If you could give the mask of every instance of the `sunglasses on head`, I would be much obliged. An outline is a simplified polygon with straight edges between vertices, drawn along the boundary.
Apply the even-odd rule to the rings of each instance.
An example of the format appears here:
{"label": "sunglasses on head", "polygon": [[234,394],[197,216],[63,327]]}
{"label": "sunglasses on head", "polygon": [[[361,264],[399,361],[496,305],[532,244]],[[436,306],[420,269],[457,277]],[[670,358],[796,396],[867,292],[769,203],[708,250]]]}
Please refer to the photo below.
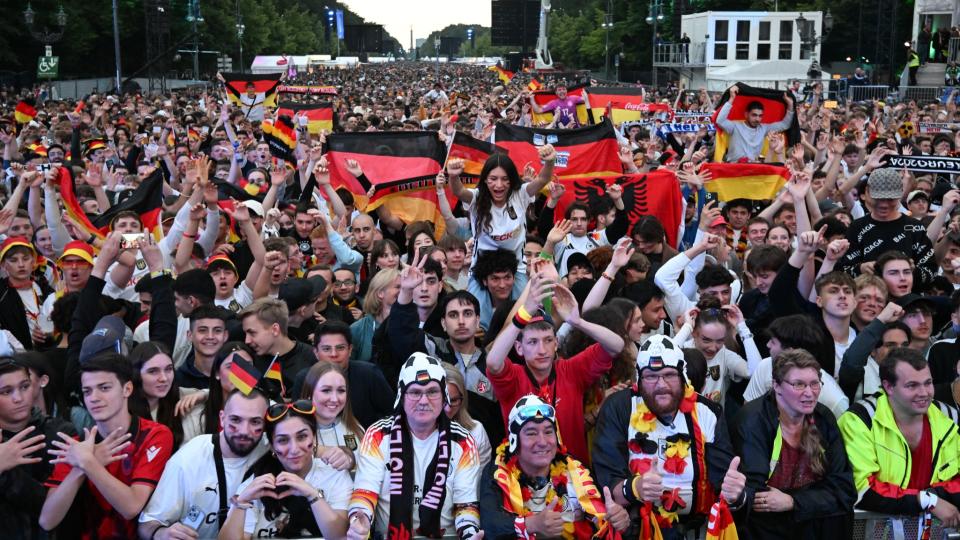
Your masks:
{"label": "sunglasses on head", "polygon": [[288,411],[293,410],[298,413],[306,415],[314,415],[316,408],[312,401],[308,399],[302,399],[287,403],[277,403],[269,407],[266,415],[266,419],[271,422],[277,422],[286,415]]}
{"label": "sunglasses on head", "polygon": [[528,420],[536,418],[544,418],[552,421],[555,417],[555,409],[549,405],[542,404],[540,405],[529,405],[521,407],[518,412],[521,423]]}

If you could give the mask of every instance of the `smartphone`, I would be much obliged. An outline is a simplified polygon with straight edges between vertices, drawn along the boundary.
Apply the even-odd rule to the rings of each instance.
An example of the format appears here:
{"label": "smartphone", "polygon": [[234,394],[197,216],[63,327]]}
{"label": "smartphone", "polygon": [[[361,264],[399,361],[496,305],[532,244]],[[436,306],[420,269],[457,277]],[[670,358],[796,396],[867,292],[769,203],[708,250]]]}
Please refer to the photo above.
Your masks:
{"label": "smartphone", "polygon": [[205,126],[202,126],[201,131],[203,134],[208,134],[210,130],[209,126]]}
{"label": "smartphone", "polygon": [[162,129],[160,126],[155,125],[152,129],[152,133],[155,135],[159,135],[161,133]]}
{"label": "smartphone", "polygon": [[128,233],[122,234],[121,243],[121,249],[135,249],[139,248],[139,245],[143,235],[136,233]]}
{"label": "smartphone", "polygon": [[718,198],[718,194],[715,192],[711,192],[707,191],[704,198],[704,204],[707,204],[713,202],[717,202]]}

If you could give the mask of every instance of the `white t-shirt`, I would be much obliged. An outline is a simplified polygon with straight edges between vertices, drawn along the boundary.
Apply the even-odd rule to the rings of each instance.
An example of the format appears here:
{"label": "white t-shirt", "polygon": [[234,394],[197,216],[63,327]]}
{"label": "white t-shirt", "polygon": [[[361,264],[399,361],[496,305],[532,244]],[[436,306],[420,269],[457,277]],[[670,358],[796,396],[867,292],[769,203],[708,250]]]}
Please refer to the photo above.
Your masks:
{"label": "white t-shirt", "polygon": [[264,93],[256,93],[252,98],[245,92],[240,95],[239,100],[241,104],[241,111],[245,113],[246,119],[252,122],[261,121],[264,119],[265,113],[264,103],[266,98]]}
{"label": "white t-shirt", "polygon": [[51,318],[53,309],[55,302],[63,295],[56,293],[47,296],[44,300],[40,309],[39,324],[44,333],[49,335],[54,332],[54,325]]}
{"label": "white t-shirt", "polygon": [[[314,458],[312,468],[305,478],[307,483],[321,491],[326,501],[333,510],[346,512],[353,488],[353,483],[347,471],[339,471],[326,464],[318,458]],[[257,499],[252,502],[253,507],[245,511],[244,522],[244,534],[251,534],[253,538],[276,537],[280,531],[289,520],[289,515],[285,510],[273,520],[268,520],[265,515],[265,510],[261,500]],[[249,476],[237,489],[237,495],[245,489],[254,481],[255,477]],[[307,535],[307,531],[297,531],[298,536]]]}
{"label": "white t-shirt", "polygon": [[835,378],[839,377],[839,370],[842,363],[842,359],[844,354],[856,337],[857,333],[855,329],[851,327],[848,336],[846,343],[841,343],[834,341],[835,355],[835,372],[831,375]]}
{"label": "white t-shirt", "polygon": [[40,299],[42,292],[39,286],[32,282],[30,288],[14,289],[20,297],[24,307],[26,319],[31,332],[39,328],[43,328],[40,322],[41,316],[41,307],[43,303]]}
{"label": "white t-shirt", "polygon": [[489,222],[490,230],[480,227],[479,220],[476,214],[476,206],[478,189],[468,189],[472,196],[471,202],[464,207],[470,215],[475,240],[474,255],[470,265],[476,265],[478,252],[503,249],[515,252],[518,259],[518,272],[526,271],[523,255],[523,248],[526,236],[526,211],[529,205],[533,203],[535,197],[528,194],[526,185],[522,185],[519,189],[511,194],[503,207],[491,206],[491,218]]}
{"label": "white t-shirt", "polygon": [[214,303],[217,306],[228,310],[234,313],[238,313],[244,308],[253,302],[253,293],[244,280],[234,289],[232,295],[224,299],[215,298]]}
{"label": "white t-shirt", "polygon": [[[211,435],[200,435],[185,443],[168,461],[158,484],[139,519],[140,523],[156,521],[168,526],[178,521],[197,530],[199,538],[216,538],[219,529],[217,511],[220,504],[219,490]],[[248,468],[267,451],[267,446],[262,441],[249,455],[242,458],[224,458],[224,469],[228,499],[237,491]]]}

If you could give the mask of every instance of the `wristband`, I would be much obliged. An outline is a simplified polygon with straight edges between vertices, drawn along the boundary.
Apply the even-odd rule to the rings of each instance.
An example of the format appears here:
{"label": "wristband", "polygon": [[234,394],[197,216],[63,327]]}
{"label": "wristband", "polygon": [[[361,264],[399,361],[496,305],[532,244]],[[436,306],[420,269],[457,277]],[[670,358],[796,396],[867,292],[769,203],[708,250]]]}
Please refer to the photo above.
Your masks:
{"label": "wristband", "polygon": [[622,494],[627,501],[631,504],[636,504],[641,502],[638,496],[635,494],[633,486],[635,481],[635,477],[628,478],[630,479],[625,479],[622,485]]}
{"label": "wristband", "polygon": [[513,325],[519,329],[519,330],[523,330],[527,325],[529,321],[525,321],[521,319],[518,312],[511,320]]}
{"label": "wristband", "polygon": [[614,278],[612,277],[604,271],[604,272],[601,273],[601,277],[606,279],[610,281],[612,283],[614,280]]}
{"label": "wristband", "polygon": [[528,323],[534,316],[528,312],[525,308],[526,307],[521,305],[516,313],[516,317],[520,319],[524,324]]}
{"label": "wristband", "polygon": [[185,232],[183,234],[183,238],[192,240],[196,240],[198,238],[198,234],[189,234]]}
{"label": "wristband", "polygon": [[919,492],[920,505],[923,510],[929,510],[933,508],[937,505],[939,501],[939,496],[928,490],[924,490]]}
{"label": "wristband", "polygon": [[308,505],[312,505],[318,501],[324,499],[324,495],[322,490],[318,490],[316,494],[308,499],[307,500]]}
{"label": "wristband", "polygon": [[157,270],[159,271],[154,271],[149,274],[150,278],[153,279],[161,277],[167,275],[171,275],[171,272],[168,270]]}
{"label": "wristband", "polygon": [[545,251],[541,251],[538,257],[545,260],[551,261],[555,260],[554,259],[553,255]]}

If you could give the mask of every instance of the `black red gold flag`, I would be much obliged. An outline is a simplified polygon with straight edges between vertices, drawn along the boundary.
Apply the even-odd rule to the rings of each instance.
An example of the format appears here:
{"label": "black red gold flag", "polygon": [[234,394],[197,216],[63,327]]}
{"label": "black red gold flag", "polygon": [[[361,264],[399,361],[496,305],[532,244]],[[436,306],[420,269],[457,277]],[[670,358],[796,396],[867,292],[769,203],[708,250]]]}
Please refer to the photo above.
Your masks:
{"label": "black red gold flag", "polygon": [[574,129],[554,129],[526,128],[499,122],[495,129],[495,144],[506,151],[518,169],[522,170],[527,163],[532,163],[536,167],[540,163],[538,148],[545,144],[552,144],[558,154],[554,172],[559,177],[578,177],[604,175],[622,175],[622,167],[619,157],[619,145],[612,124],[605,120],[600,124]]}

